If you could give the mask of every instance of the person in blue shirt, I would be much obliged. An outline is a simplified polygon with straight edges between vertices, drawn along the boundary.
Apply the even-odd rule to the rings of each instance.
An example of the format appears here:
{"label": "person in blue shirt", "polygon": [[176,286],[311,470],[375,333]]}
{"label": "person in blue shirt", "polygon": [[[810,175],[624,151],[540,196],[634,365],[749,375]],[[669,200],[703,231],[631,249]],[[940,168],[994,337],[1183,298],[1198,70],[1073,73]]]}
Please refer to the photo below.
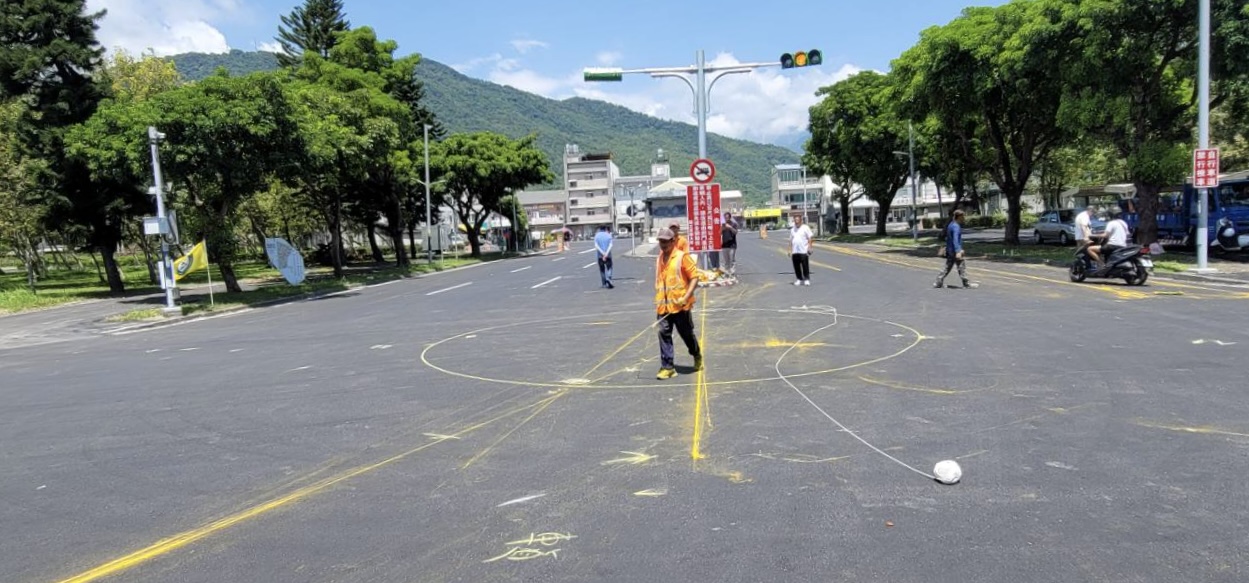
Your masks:
{"label": "person in blue shirt", "polygon": [[944,281],[952,269],[956,266],[964,288],[968,288],[972,286],[966,275],[964,252],[961,239],[962,230],[965,214],[963,210],[955,210],[953,218],[946,227],[944,256],[946,260],[944,268],[939,274],[933,288],[944,288]]}
{"label": "person in blue shirt", "polygon": [[612,281],[613,275],[613,265],[611,253],[613,243],[613,239],[609,226],[602,226],[596,234],[594,238],[596,254],[601,281],[601,287],[607,289],[614,289]]}

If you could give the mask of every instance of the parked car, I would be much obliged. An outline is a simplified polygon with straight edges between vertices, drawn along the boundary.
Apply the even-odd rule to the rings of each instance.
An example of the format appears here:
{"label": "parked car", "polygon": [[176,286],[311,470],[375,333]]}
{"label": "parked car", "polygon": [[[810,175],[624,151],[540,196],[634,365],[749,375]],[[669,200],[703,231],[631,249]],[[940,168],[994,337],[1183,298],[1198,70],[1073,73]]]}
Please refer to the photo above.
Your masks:
{"label": "parked car", "polygon": [[[1043,244],[1050,241],[1055,241],[1062,245],[1072,244],[1076,241],[1074,219],[1080,211],[1076,209],[1049,210],[1040,215],[1034,227],[1034,235],[1036,244]],[[1105,230],[1105,222],[1095,216],[1090,222],[1090,226],[1094,234],[1099,234]]]}

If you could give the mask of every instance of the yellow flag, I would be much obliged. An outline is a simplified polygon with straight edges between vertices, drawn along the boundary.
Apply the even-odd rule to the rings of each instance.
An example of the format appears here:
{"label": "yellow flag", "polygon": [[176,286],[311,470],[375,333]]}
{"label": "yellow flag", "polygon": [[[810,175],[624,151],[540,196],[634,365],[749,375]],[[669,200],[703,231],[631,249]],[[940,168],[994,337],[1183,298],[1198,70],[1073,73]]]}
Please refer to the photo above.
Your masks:
{"label": "yellow flag", "polygon": [[173,268],[176,281],[180,281],[188,274],[199,270],[206,269],[208,265],[208,260],[205,242],[202,241],[193,247],[188,254],[177,259],[174,263]]}

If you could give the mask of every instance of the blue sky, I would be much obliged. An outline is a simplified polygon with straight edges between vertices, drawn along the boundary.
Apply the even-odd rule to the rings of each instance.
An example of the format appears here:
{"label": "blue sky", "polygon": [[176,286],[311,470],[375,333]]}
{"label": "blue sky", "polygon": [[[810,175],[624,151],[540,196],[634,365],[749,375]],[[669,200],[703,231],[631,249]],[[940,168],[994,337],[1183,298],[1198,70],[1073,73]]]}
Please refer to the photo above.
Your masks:
{"label": "blue sky", "polygon": [[[522,2],[498,0],[454,1],[345,0],[345,10],[353,26],[372,26],[381,37],[397,40],[400,54],[416,52],[473,76],[557,99],[578,96],[606,100],[659,117],[692,123],[689,90],[679,81],[627,76],[624,83],[587,85],[579,80],[580,69],[589,66],[653,67],[691,65],[696,49],[705,49],[708,59],[720,63],[776,60],[781,53],[818,48],[825,54],[823,67],[786,71],[768,68],[750,75],[727,77],[714,87],[709,128],[717,133],[763,142],[786,143],[801,134],[815,90],[863,69],[887,70],[890,61],[913,44],[923,29],[948,22],[973,2],[966,0],[847,0],[783,3],[736,0],[709,2],[639,0],[610,2],[568,1]],[[100,39],[107,46],[167,54],[190,51],[219,52],[232,48],[247,50],[270,47],[280,18],[297,4],[292,0],[87,0],[91,9],[107,8],[110,13],[101,24]],[[1001,3],[982,0],[976,4]]]}

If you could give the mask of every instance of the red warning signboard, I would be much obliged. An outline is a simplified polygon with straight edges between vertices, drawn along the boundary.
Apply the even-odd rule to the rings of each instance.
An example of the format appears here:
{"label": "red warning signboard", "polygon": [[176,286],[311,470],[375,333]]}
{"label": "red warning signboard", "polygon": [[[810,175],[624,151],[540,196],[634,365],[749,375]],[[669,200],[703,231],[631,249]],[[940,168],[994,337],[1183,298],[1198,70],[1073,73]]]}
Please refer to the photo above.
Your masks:
{"label": "red warning signboard", "polygon": [[1219,184],[1219,171],[1220,167],[1219,150],[1215,149],[1194,149],[1193,174],[1193,184],[1195,188],[1217,188]]}
{"label": "red warning signboard", "polygon": [[687,215],[689,226],[689,240],[691,251],[696,252],[715,251],[721,249],[721,228],[723,217],[720,207],[720,183],[698,184],[687,186]]}

